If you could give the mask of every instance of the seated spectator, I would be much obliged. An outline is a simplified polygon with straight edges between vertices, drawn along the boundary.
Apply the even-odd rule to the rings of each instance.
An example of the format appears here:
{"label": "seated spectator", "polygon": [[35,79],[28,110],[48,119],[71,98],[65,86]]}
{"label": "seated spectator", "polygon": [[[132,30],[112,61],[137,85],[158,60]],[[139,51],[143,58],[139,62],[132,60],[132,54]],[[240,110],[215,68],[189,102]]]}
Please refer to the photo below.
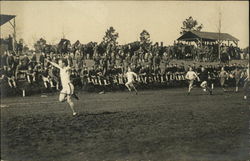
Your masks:
{"label": "seated spectator", "polygon": [[50,78],[49,75],[47,66],[46,68],[45,66],[43,70],[42,68],[41,74],[43,82],[44,85],[47,90],[49,87],[50,84],[50,87],[54,87],[53,83]]}
{"label": "seated spectator", "polygon": [[29,66],[27,71],[26,76],[28,83],[31,84],[36,81],[36,74],[32,67],[33,66]]}
{"label": "seated spectator", "polygon": [[7,76],[8,83],[11,88],[16,88],[17,87],[16,84],[16,80],[14,72],[10,67],[5,68],[7,69],[5,73],[6,78]]}

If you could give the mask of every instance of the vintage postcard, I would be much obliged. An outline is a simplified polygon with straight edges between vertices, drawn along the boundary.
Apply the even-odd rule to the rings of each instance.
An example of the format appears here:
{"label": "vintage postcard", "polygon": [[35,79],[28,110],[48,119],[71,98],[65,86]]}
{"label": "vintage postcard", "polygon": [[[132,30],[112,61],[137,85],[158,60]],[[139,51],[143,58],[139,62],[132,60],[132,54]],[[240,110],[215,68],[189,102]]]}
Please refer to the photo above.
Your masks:
{"label": "vintage postcard", "polygon": [[161,161],[248,160],[250,156],[250,122],[249,118],[250,100],[249,56],[249,1],[243,1],[0,1],[0,44],[1,146],[1,161],[140,161]]}

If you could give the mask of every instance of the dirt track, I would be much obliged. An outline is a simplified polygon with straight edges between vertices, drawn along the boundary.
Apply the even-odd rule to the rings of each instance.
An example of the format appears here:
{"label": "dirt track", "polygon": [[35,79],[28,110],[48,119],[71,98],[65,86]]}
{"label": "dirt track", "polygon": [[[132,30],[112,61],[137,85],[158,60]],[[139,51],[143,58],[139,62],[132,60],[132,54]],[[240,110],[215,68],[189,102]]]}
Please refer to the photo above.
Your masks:
{"label": "dirt track", "polygon": [[76,117],[71,116],[70,111],[66,104],[57,102],[57,95],[52,95],[46,98],[35,96],[15,99],[11,98],[4,99],[2,103],[10,106],[1,108],[1,125],[2,129],[1,140],[1,159],[8,160],[96,160],[247,160],[249,149],[249,102],[243,101],[242,97],[242,93],[224,93],[217,89],[213,96],[208,95],[199,89],[195,89],[191,95],[187,97],[185,89],[165,89],[167,90],[147,91],[142,91],[137,95],[127,92],[108,93],[103,95],[80,93],[81,100],[76,103],[77,110],[80,114]]}

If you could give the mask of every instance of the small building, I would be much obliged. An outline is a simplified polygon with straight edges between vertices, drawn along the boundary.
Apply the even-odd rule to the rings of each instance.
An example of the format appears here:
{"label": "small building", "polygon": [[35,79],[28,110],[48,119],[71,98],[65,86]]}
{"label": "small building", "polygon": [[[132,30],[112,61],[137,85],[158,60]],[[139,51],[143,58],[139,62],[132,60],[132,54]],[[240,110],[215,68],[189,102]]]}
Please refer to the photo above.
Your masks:
{"label": "small building", "polygon": [[195,42],[200,42],[204,43],[209,42],[220,42],[220,43],[224,42],[228,42],[228,46],[230,42],[232,42],[237,46],[238,46],[238,42],[239,40],[231,35],[227,33],[222,33],[208,32],[192,31],[188,31],[177,39],[178,41]]}

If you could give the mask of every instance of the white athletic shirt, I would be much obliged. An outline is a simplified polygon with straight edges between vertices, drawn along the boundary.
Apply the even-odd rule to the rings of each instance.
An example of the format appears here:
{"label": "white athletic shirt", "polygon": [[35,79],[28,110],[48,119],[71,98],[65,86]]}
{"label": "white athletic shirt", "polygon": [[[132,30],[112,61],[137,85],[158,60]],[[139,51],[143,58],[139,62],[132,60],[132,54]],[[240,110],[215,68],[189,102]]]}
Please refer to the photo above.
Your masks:
{"label": "white athletic shirt", "polygon": [[60,75],[62,86],[63,88],[67,88],[69,85],[70,82],[71,84],[70,77],[70,67],[66,67],[62,68],[57,64],[53,62],[50,62],[52,65],[60,69]]}
{"label": "white athletic shirt", "polygon": [[134,77],[137,77],[137,74],[133,72],[128,72],[127,71],[126,76],[128,80],[128,82],[130,82],[134,81]]}
{"label": "white athletic shirt", "polygon": [[193,71],[188,71],[185,77],[186,79],[190,80],[194,80],[198,77],[196,73]]}
{"label": "white athletic shirt", "polygon": [[59,68],[60,70],[60,75],[62,86],[63,87],[69,86],[68,85],[70,82],[71,84],[70,77],[70,68],[69,67],[65,67],[63,68]]}

